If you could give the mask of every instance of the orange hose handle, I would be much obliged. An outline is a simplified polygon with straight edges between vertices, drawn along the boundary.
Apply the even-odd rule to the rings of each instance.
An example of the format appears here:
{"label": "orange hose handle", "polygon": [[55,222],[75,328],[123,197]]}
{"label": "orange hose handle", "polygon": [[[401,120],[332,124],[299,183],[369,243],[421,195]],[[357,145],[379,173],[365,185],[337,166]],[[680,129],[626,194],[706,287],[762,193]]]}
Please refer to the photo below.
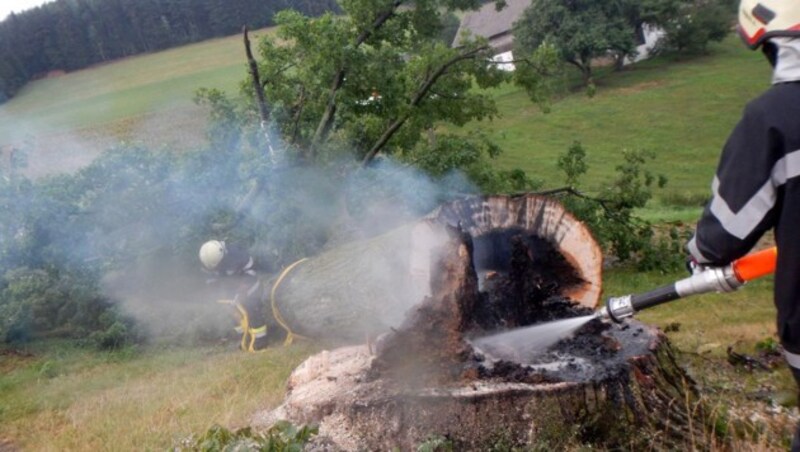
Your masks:
{"label": "orange hose handle", "polygon": [[777,253],[777,247],[772,247],[745,256],[733,262],[732,265],[734,273],[741,282],[747,282],[764,276],[773,273],[776,267]]}

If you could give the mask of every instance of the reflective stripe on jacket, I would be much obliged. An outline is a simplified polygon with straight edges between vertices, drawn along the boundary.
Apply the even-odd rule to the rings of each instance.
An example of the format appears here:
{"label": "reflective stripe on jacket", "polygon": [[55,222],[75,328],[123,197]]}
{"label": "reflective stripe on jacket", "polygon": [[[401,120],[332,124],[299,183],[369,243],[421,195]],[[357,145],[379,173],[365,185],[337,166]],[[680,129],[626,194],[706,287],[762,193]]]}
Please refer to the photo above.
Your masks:
{"label": "reflective stripe on jacket", "polygon": [[741,119],[726,142],[712,186],[713,196],[697,225],[696,234],[687,247],[699,263],[726,264],[750,251],[765,231],[774,228],[779,251],[775,280],[775,302],[778,312],[778,333],[785,348],[791,353],[800,354],[800,82],[777,83],[759,97],[748,104]]}

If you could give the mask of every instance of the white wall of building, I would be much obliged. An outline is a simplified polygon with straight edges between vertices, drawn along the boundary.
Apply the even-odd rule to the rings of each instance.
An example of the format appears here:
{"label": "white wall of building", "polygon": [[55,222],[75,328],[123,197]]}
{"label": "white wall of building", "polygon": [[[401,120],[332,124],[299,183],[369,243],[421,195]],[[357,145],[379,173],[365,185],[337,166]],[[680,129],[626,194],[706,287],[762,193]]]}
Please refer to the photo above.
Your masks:
{"label": "white wall of building", "polygon": [[497,63],[496,67],[501,70],[510,72],[515,70],[515,66],[513,62],[513,54],[511,50],[495,55],[492,60]]}
{"label": "white wall of building", "polygon": [[643,26],[644,43],[640,45],[636,48],[637,54],[635,57],[631,58],[630,57],[626,58],[625,65],[630,64],[644,60],[650,57],[652,52],[659,40],[665,36],[665,33],[663,29],[645,24]]}

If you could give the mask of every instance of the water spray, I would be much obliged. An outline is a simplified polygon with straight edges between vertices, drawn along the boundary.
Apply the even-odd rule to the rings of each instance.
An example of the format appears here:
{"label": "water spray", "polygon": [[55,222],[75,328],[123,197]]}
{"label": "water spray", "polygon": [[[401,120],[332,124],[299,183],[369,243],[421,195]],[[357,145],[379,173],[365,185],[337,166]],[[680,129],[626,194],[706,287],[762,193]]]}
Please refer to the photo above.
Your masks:
{"label": "water spray", "polygon": [[774,273],[777,255],[777,247],[772,247],[743,257],[726,266],[718,267],[699,267],[692,276],[644,293],[610,298],[604,307],[589,315],[538,324],[471,340],[474,347],[495,357],[518,361],[529,355],[543,351],[562,339],[568,336],[593,319],[609,319],[618,323],[640,311],[667,302],[694,295],[712,292],[730,292],[738,289],[747,282]]}
{"label": "water spray", "polygon": [[775,269],[777,256],[777,247],[772,247],[743,257],[726,266],[718,267],[700,267],[692,276],[644,293],[610,298],[604,307],[597,312],[598,317],[610,319],[615,322],[620,322],[624,319],[632,316],[639,311],[671,301],[694,295],[713,292],[730,292],[738,289],[747,282],[764,276],[773,273]]}
{"label": "water spray", "polygon": [[517,362],[525,362],[527,358],[537,355],[571,334],[590,321],[596,318],[597,314],[583,316],[542,323],[495,334],[472,340],[472,346],[484,353],[496,358],[500,358]]}

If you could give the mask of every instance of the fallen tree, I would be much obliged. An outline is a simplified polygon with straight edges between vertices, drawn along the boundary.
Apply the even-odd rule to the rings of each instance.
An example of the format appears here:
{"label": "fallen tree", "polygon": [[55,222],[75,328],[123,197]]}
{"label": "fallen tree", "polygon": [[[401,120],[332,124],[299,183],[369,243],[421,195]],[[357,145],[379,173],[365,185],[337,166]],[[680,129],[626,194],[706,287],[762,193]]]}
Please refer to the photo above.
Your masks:
{"label": "fallen tree", "polygon": [[441,244],[447,240],[448,230],[459,230],[472,237],[473,265],[482,278],[510,270],[513,240],[525,242],[525,251],[540,269],[538,277],[547,288],[588,307],[595,307],[600,295],[602,254],[587,228],[564,209],[562,205],[548,198],[529,195],[517,197],[498,196],[469,198],[443,206],[418,222],[370,239],[344,245],[298,263],[272,281],[272,305],[293,331],[308,337],[348,343],[359,342],[399,326],[408,311],[430,294],[430,280],[435,270],[432,266]]}
{"label": "fallen tree", "polygon": [[[307,359],[289,378],[287,398],[279,408],[261,413],[252,420],[255,426],[267,427],[279,419],[320,425],[318,443],[330,450],[409,450],[432,438],[445,438],[458,450],[483,450],[497,446],[565,445],[567,440],[613,448],[693,449],[705,447],[705,431],[700,422],[702,410],[690,380],[676,364],[666,338],[656,329],[634,321],[616,326],[591,318],[599,295],[600,259],[594,260],[596,244],[558,203],[540,197],[466,199],[443,207],[412,228],[409,236],[431,227],[437,234],[425,233],[429,262],[424,296],[406,311],[404,321],[380,337],[373,348],[357,345],[326,351]],[[508,344],[509,353],[474,348],[475,339],[512,328],[583,315],[585,326],[547,349],[531,349]],[[322,265],[315,265],[316,272],[297,273],[298,281],[325,273]],[[394,286],[374,286],[375,295],[385,297]],[[412,246],[404,268],[417,270]],[[315,293],[310,287],[330,287],[315,281],[302,292],[309,297]],[[287,285],[287,301],[299,289]],[[375,244],[358,249],[375,250]],[[287,302],[287,312],[297,306]],[[386,244],[387,237],[374,239]],[[338,249],[330,256],[343,255]]]}

